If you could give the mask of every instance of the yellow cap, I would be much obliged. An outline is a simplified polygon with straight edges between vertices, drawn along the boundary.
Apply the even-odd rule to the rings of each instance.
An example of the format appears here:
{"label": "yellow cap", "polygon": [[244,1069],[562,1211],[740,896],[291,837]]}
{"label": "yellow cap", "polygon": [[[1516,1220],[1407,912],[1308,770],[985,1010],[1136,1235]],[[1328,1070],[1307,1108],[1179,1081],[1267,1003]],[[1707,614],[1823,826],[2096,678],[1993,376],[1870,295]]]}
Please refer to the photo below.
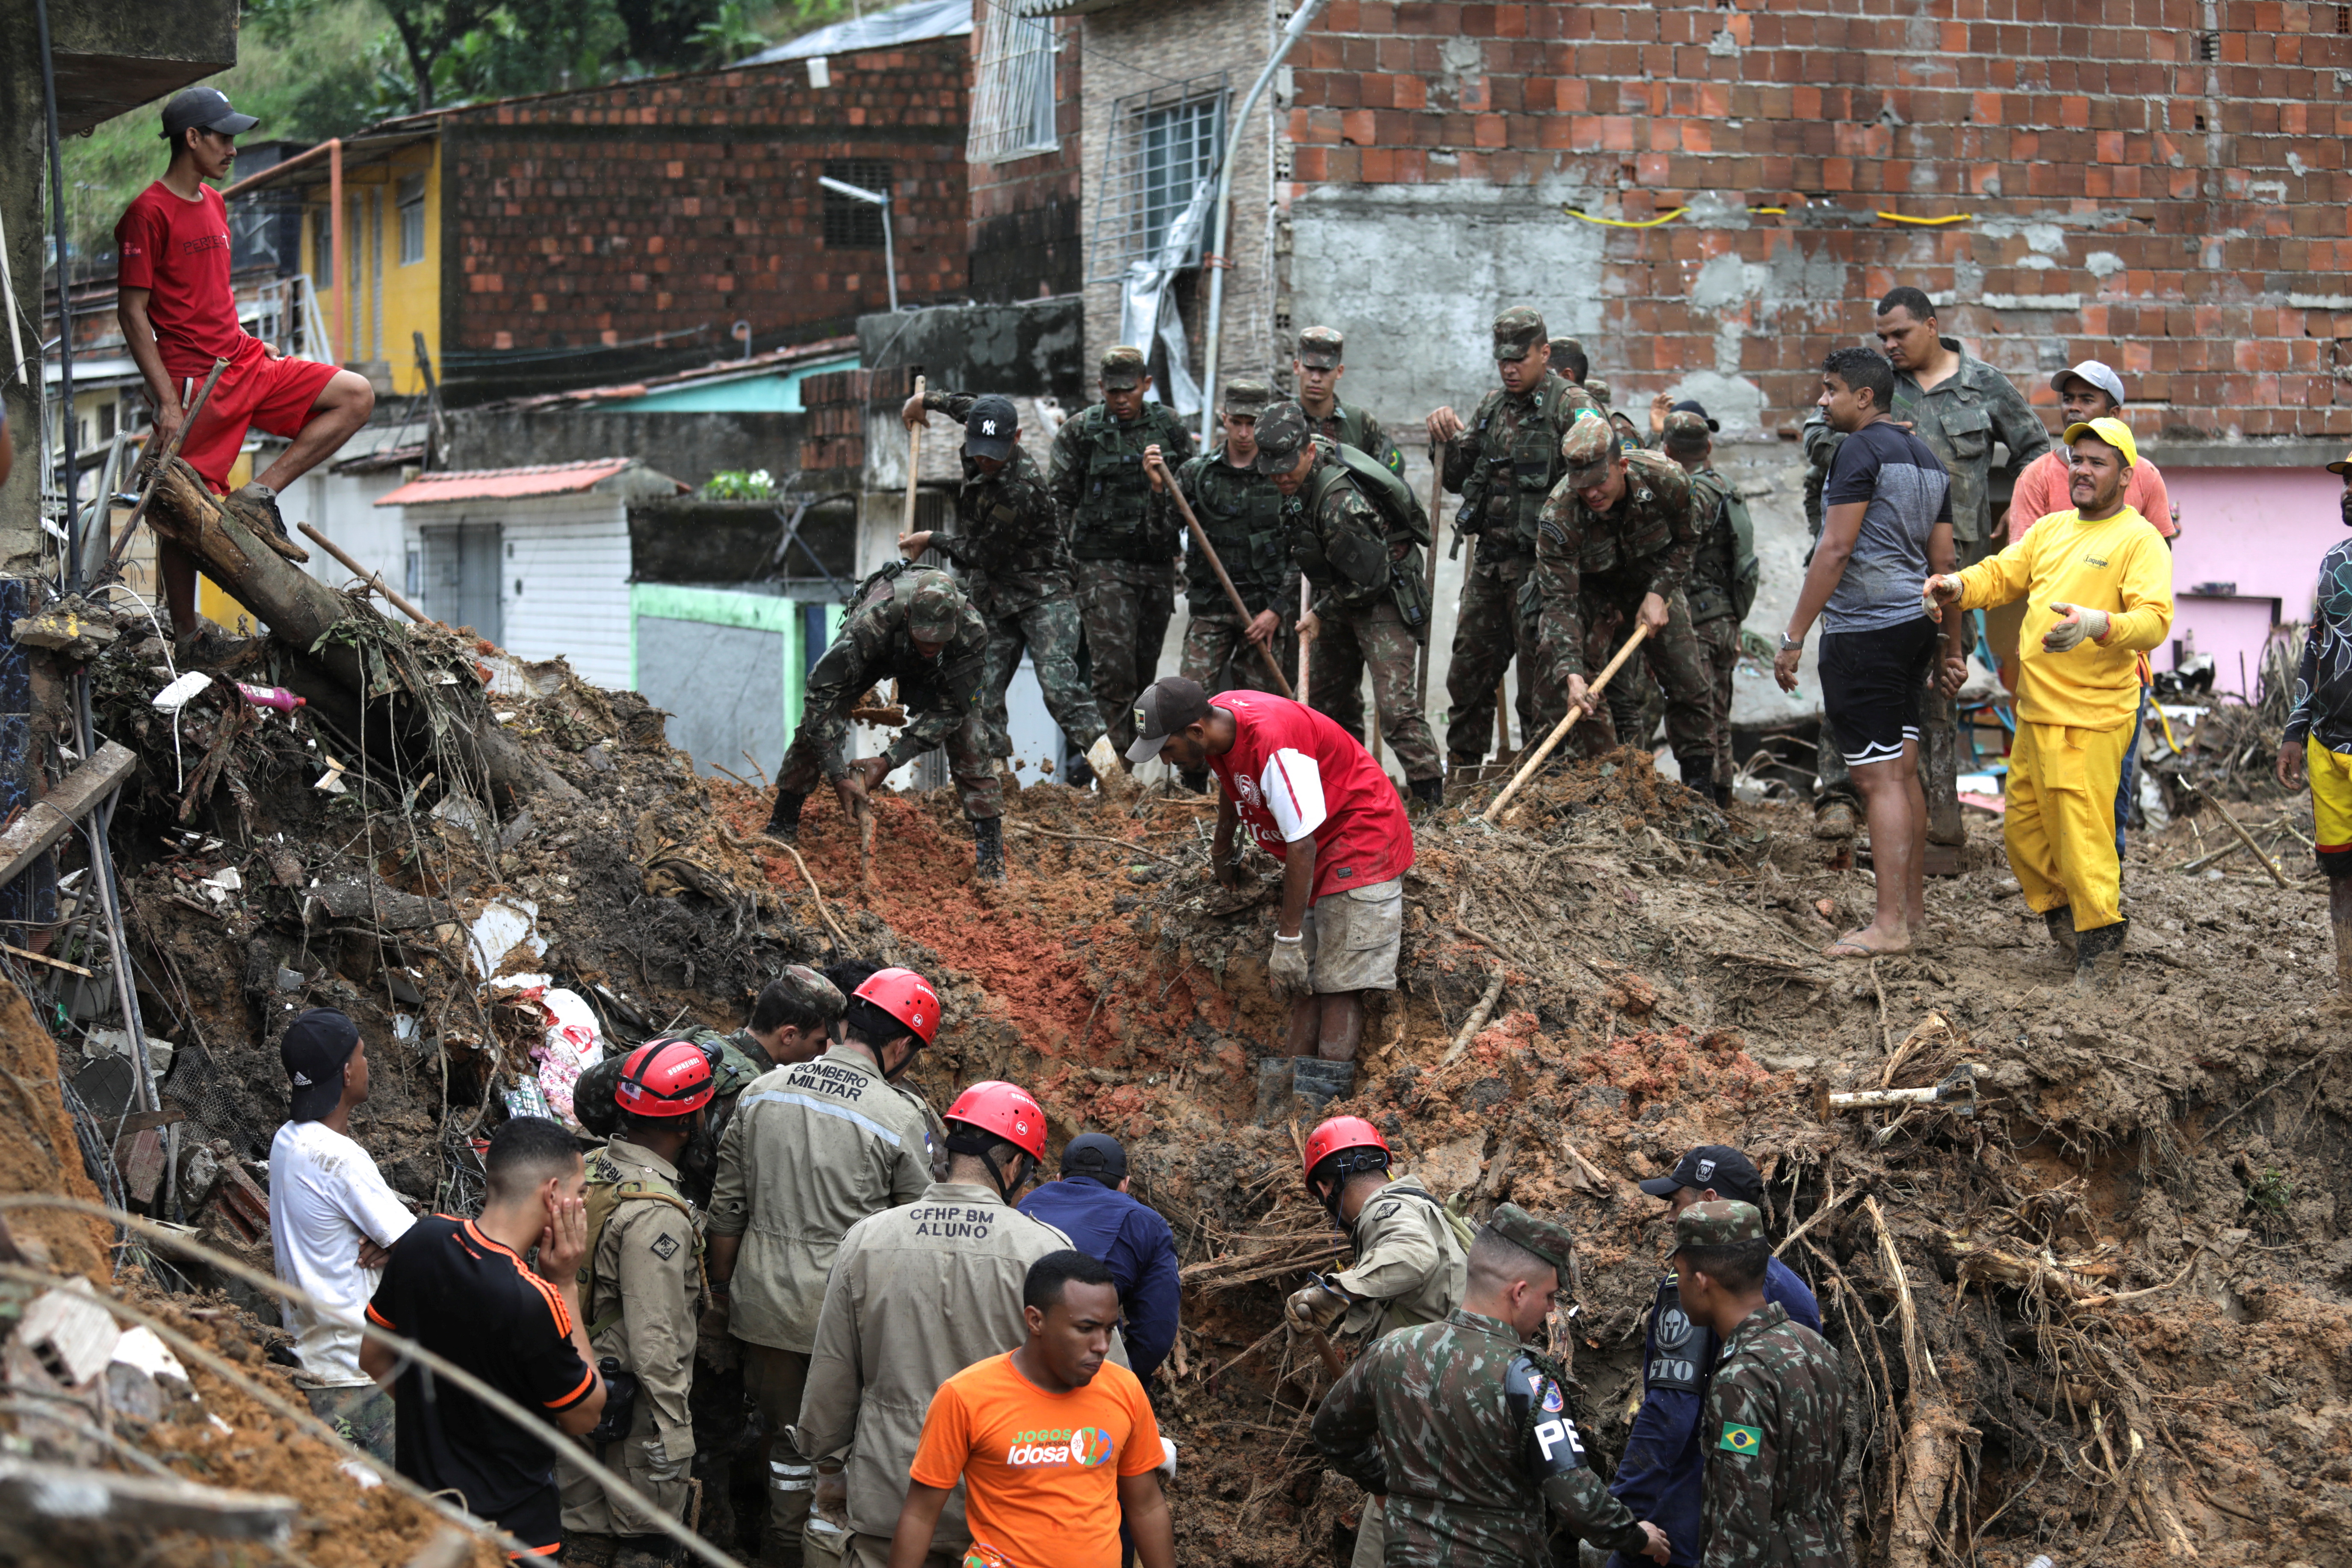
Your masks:
{"label": "yellow cap", "polygon": [[2089,435],[2121,451],[2126,467],[2137,464],[2137,443],[2130,429],[2122,420],[2110,416],[2103,416],[2093,420],[2069,426],[2061,438],[2070,445],[2081,436]]}

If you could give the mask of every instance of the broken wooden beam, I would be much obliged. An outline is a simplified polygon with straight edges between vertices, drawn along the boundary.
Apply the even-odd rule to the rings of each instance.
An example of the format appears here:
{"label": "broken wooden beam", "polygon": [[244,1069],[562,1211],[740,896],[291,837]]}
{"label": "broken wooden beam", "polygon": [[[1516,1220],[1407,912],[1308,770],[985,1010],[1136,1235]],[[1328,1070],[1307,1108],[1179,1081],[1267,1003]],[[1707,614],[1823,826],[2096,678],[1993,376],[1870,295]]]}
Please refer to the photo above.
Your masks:
{"label": "broken wooden beam", "polygon": [[306,890],[302,897],[302,916],[306,926],[330,921],[363,923],[383,931],[415,931],[458,922],[460,916],[450,905],[429,898],[400,892],[379,881],[347,880],[322,884]]}
{"label": "broken wooden beam", "polygon": [[108,742],[0,834],[0,887],[15,881],[41,856],[55,847],[93,809],[129,776],[136,765],[135,754],[117,742]]}
{"label": "broken wooden beam", "polygon": [[284,1543],[299,1507],[294,1499],[278,1495],[235,1491],[172,1479],[0,1458],[0,1516],[39,1524],[100,1523],[146,1531],[180,1530],[212,1538]]}

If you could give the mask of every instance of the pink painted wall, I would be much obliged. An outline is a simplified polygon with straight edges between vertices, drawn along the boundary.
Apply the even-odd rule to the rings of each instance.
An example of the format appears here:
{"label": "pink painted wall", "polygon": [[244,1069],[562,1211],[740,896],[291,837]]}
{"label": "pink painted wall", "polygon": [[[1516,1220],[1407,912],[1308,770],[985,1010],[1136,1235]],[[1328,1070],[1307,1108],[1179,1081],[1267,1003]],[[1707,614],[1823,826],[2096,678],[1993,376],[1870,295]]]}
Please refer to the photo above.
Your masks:
{"label": "pink painted wall", "polygon": [[[2307,623],[2312,611],[2318,563],[2325,552],[2345,537],[2338,505],[2344,481],[2321,468],[2175,468],[2166,466],[2163,474],[2172,500],[2180,510],[2181,533],[2174,547],[2175,621],[2172,645],[2158,649],[2151,661],[2158,670],[2174,668],[2174,650],[2193,635],[2195,649],[2215,657],[2215,690],[2239,692],[2242,655],[2244,697],[2255,697],[2264,641],[2272,633],[2270,599],[2276,599],[2279,624]],[[2235,583],[2233,599],[2200,598],[2191,593],[2200,583]]]}

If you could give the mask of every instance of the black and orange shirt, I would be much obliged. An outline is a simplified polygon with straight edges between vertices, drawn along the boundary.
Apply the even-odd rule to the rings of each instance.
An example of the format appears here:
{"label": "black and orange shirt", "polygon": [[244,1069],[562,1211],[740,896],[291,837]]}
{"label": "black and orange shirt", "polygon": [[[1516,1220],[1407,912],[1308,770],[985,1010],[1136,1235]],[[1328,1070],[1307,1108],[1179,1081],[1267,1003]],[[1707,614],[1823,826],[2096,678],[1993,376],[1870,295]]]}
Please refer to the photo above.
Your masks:
{"label": "black and orange shirt", "polygon": [[[409,1338],[467,1371],[525,1407],[553,1413],[570,1408],[592,1393],[595,1375],[572,1342],[572,1317],[558,1288],[533,1273],[515,1252],[483,1234],[473,1221],[436,1215],[419,1221],[395,1243],[366,1316],[378,1326]],[[560,1506],[551,1437],[562,1441],[551,1426],[529,1432],[415,1363],[406,1363],[395,1381],[395,1468],[429,1491],[455,1490],[471,1512],[496,1524],[551,1559],[561,1544]]]}

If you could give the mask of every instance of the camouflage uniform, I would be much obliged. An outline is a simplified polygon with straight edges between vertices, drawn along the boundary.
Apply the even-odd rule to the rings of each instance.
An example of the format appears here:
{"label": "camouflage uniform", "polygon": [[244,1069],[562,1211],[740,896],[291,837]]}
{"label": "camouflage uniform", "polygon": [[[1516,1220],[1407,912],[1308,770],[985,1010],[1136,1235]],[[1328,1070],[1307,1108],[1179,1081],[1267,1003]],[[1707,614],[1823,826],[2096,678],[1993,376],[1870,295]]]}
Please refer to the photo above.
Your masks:
{"label": "camouflage uniform", "polygon": [[[1643,660],[1667,694],[1667,733],[1685,780],[1711,781],[1715,768],[1710,689],[1681,587],[1697,544],[1690,479],[1672,459],[1645,449],[1623,455],[1606,424],[1596,417],[1580,417],[1564,443],[1570,470],[1543,507],[1535,562],[1545,646],[1563,690],[1566,676],[1587,674],[1585,626],[1606,609],[1616,610],[1629,637],[1643,595],[1657,592],[1667,603],[1668,623],[1642,644]],[[1575,489],[1578,479],[1601,470],[1611,461],[1625,464],[1624,493],[1610,513],[1595,517]],[[1594,755],[1611,742],[1597,732],[1582,750]]]}
{"label": "camouflage uniform", "polygon": [[[966,746],[992,758],[1011,756],[1006,692],[1026,648],[1047,710],[1081,753],[1105,728],[1077,664],[1080,616],[1066,533],[1041,471],[1017,442],[1009,447],[1003,466],[993,475],[984,473],[968,451],[961,459],[963,479],[956,499],[957,528],[952,534],[934,533],[930,546],[962,571],[964,590],[989,629],[981,707],[967,721]],[[926,392],[924,406],[967,423],[982,399],[969,394]],[[988,413],[1011,423],[1010,402],[992,396]]]}
{"label": "camouflage uniform", "polygon": [[[1194,456],[1193,437],[1166,405],[1146,400],[1134,422],[1121,423],[1099,402],[1067,420],[1055,437],[1046,484],[1070,531],[1076,586],[1097,709],[1120,752],[1134,740],[1132,711],[1136,695],[1154,679],[1160,646],[1172,614],[1177,540],[1165,522],[1156,522],[1141,460],[1147,447],[1157,444],[1171,470]],[[1145,374],[1142,351],[1121,344],[1105,353],[1101,374],[1106,387],[1138,384]]]}
{"label": "camouflage uniform", "polygon": [[[1439,1322],[1401,1330],[1372,1345],[1333,1387],[1313,1421],[1312,1436],[1333,1467],[1383,1500],[1386,1568],[1497,1568],[1550,1562],[1544,1505],[1549,1501],[1575,1533],[1601,1547],[1638,1551],[1645,1540],[1633,1514],[1610,1495],[1590,1465],[1567,1408],[1562,1369],[1522,1345],[1509,1323],[1458,1308]],[[1551,1261],[1565,1278],[1569,1238],[1564,1229],[1507,1204],[1497,1208],[1492,1226],[1507,1239]]]}
{"label": "camouflage uniform", "polygon": [[[1822,499],[1827,475],[1846,435],[1828,424],[1824,412],[1817,406],[1807,416],[1802,430],[1807,472],[1804,487],[1804,507],[1811,541],[1804,564],[1809,567],[1826,522]],[[1860,800],[1825,715],[1818,733],[1814,803],[1817,812],[1833,802],[1843,804],[1859,816]]]}
{"label": "camouflage uniform", "polygon": [[[1742,562],[1752,552],[1752,531],[1743,542],[1744,507],[1730,482],[1709,465],[1691,471],[1695,519],[1700,540],[1685,588],[1696,635],[1709,678],[1716,758],[1715,783],[1727,789],[1733,771],[1730,716],[1740,644],[1741,619],[1735,596]],[[1667,416],[1664,450],[1672,457],[1678,441],[1696,450],[1704,447],[1707,435],[1704,416],[1681,410]]]}
{"label": "camouflage uniform", "polygon": [[[992,758],[971,746],[966,721],[975,712],[987,658],[988,626],[943,572],[901,569],[867,580],[832,645],[809,671],[801,721],[780,768],[779,796],[806,794],[820,778],[835,783],[847,774],[844,752],[853,705],[877,682],[895,679],[907,721],[886,752],[893,770],[942,743],[966,816],[977,821],[1002,816],[1002,792]],[[927,619],[953,635],[935,658],[919,652],[908,626]]]}
{"label": "camouflage uniform", "polygon": [[[1297,574],[1288,562],[1280,514],[1283,499],[1274,483],[1251,465],[1236,466],[1226,459],[1223,445],[1174,468],[1174,479],[1252,616],[1271,608],[1282,618],[1270,652],[1286,678],[1294,678]],[[1248,622],[1236,615],[1207,560],[1196,550],[1188,550],[1185,565],[1188,618],[1179,674],[1213,691],[1238,688],[1279,693],[1279,689],[1243,634]],[[1227,383],[1223,408],[1229,416],[1260,417],[1274,400],[1271,387],[1263,381],[1237,379]],[[1161,492],[1154,492],[1153,506],[1177,517],[1172,502]]]}
{"label": "camouflage uniform", "polygon": [[[1496,689],[1516,657],[1520,671],[1515,707],[1527,744],[1566,712],[1566,699],[1540,649],[1538,607],[1531,584],[1538,519],[1545,499],[1565,472],[1559,442],[1579,411],[1598,406],[1586,390],[1552,374],[1518,396],[1495,389],[1481,401],[1462,435],[1448,446],[1444,461],[1444,488],[1465,497],[1456,529],[1479,535],[1474,559],[1465,571],[1447,680],[1449,714],[1445,748],[1455,769],[1476,766],[1485,757],[1494,732]],[[1521,359],[1545,333],[1539,314],[1516,307],[1495,319],[1496,358]]]}
{"label": "camouflage uniform", "polygon": [[1391,521],[1363,493],[1328,440],[1309,434],[1302,410],[1288,404],[1276,406],[1258,426],[1259,469],[1270,473],[1290,469],[1309,441],[1318,456],[1297,492],[1285,499],[1281,511],[1292,555],[1316,592],[1311,607],[1320,625],[1312,653],[1314,683],[1310,696],[1357,689],[1369,666],[1382,734],[1403,767],[1408,781],[1433,795],[1444,771],[1430,728],[1416,700],[1415,676],[1421,640],[1399,610],[1396,580],[1401,574],[1417,586],[1424,580],[1421,546],[1408,536],[1391,537]]}
{"label": "camouflage uniform", "polygon": [[[1839,1356],[1819,1334],[1792,1320],[1780,1302],[1768,1302],[1738,1325],[1723,1347],[1707,1389],[1700,1436],[1704,1454],[1702,1568],[1849,1568],[1853,1561],[1835,1493],[1843,1451],[1844,1392]],[[1675,1247],[1726,1245],[1763,1238],[1761,1216],[1753,1205],[1716,1199],[1692,1205],[1675,1220]]]}

